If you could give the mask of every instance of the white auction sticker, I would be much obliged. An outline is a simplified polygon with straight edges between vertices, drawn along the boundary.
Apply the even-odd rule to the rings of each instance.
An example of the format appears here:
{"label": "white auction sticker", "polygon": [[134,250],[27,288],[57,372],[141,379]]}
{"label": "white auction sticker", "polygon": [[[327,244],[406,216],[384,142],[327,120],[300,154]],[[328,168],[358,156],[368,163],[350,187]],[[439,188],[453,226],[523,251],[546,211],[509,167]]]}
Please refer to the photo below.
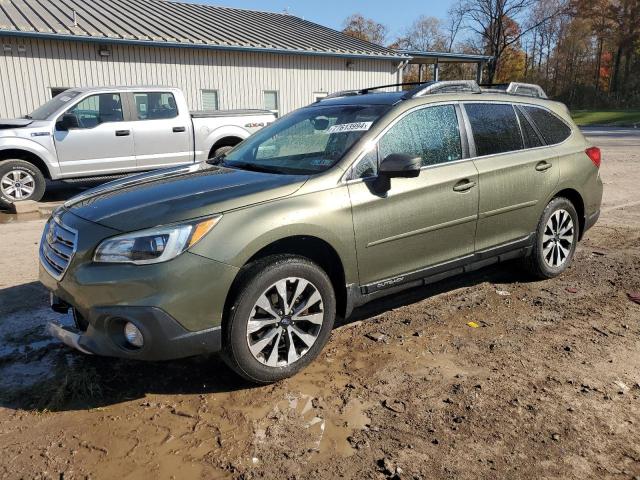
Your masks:
{"label": "white auction sticker", "polygon": [[326,132],[329,134],[338,133],[350,132],[357,131],[365,131],[369,130],[373,122],[356,122],[354,123],[340,124],[331,126]]}

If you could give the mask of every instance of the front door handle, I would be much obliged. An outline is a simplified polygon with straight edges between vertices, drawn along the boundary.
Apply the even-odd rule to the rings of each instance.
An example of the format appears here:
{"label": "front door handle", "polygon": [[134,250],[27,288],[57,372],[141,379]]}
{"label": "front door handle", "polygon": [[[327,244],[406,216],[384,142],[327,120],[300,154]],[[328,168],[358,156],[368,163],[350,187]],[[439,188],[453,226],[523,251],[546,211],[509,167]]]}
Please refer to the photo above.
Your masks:
{"label": "front door handle", "polygon": [[179,133],[187,131],[185,130],[187,129],[183,126],[179,126],[181,127],[173,127],[173,132],[175,133]]}
{"label": "front door handle", "polygon": [[540,172],[546,171],[552,167],[552,164],[549,163],[545,161],[541,161],[536,165],[535,169]]}
{"label": "front door handle", "polygon": [[130,134],[130,130],[116,130],[115,135],[116,136],[120,137],[123,136],[129,136]]}
{"label": "front door handle", "polygon": [[465,192],[469,190],[474,187],[475,187],[476,183],[475,181],[471,181],[467,179],[464,179],[455,184],[453,188],[454,191],[459,192]]}

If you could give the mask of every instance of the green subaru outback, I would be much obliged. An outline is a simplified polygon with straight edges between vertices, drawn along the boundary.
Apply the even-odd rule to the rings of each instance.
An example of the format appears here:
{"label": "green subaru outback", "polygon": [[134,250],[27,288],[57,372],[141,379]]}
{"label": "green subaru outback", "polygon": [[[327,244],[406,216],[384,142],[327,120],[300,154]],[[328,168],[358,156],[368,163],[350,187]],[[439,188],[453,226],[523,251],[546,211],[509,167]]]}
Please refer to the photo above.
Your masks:
{"label": "green subaru outback", "polygon": [[328,340],[336,316],[348,317],[354,308],[378,297],[519,257],[528,270],[540,279],[560,275],[571,263],[579,239],[598,219],[603,188],[599,173],[600,151],[585,140],[562,104],[547,99],[538,87],[511,85],[507,90],[481,89],[473,82],[434,82],[395,92],[371,89],[338,93],[287,115],[250,137],[225,155],[201,163],[129,177],[89,191],[65,203],[46,224],[40,248],[40,280],[50,290],[53,310],[74,313],[75,329],[50,322],[49,332],[84,353],[145,360],[165,360],[219,351],[234,370],[253,382],[272,382],[295,374],[317,356]]}

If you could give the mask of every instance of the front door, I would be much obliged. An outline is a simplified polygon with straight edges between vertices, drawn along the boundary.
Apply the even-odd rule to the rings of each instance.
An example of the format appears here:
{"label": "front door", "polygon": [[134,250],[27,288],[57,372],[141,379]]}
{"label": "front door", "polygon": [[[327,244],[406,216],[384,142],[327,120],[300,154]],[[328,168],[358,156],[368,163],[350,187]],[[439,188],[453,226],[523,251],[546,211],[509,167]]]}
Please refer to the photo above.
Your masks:
{"label": "front door", "polygon": [[102,93],[87,97],[65,112],[64,116],[71,117],[73,126],[66,131],[55,129],[54,138],[59,164],[62,172],[65,176],[81,176],[114,173],[135,169],[136,163],[131,122],[125,120],[121,95],[117,93]]}
{"label": "front door", "polygon": [[[419,270],[473,254],[478,205],[477,170],[467,155],[458,108],[453,105],[437,105],[411,111],[400,118],[380,139],[376,148],[356,163],[349,185],[355,233],[360,283],[375,290],[410,280]],[[421,156],[423,167],[418,178],[392,178],[389,192],[378,192],[375,187],[378,161],[393,153]]]}

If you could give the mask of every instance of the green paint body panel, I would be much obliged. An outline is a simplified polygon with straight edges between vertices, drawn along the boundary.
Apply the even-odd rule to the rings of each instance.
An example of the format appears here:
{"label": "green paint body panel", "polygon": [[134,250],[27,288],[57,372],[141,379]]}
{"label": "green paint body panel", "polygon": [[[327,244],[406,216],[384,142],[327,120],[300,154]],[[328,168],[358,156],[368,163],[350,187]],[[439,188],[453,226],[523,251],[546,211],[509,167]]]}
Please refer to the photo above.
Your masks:
{"label": "green paint body panel", "polygon": [[[497,94],[482,94],[481,100],[538,105],[554,112],[572,126],[572,135],[561,144],[478,158],[466,158],[447,164],[424,167],[417,178],[392,178],[390,191],[382,194],[374,189],[370,180],[346,180],[350,169],[394,120],[410,110],[433,104],[455,104],[481,99],[472,94],[440,94],[403,101],[392,107],[335,166],[320,174],[308,176],[277,175],[240,171],[202,164],[122,180],[83,194],[58,212],[64,224],[78,231],[78,249],[64,277],[57,281],[42,267],[40,279],[53,293],[83,312],[102,306],[156,307],[167,313],[187,330],[195,332],[221,325],[225,303],[238,272],[250,259],[272,244],[291,237],[314,237],[331,247],[339,257],[346,284],[336,288],[358,287],[391,279],[524,238],[534,231],[547,202],[562,190],[571,190],[583,200],[585,219],[598,213],[603,192],[598,170],[584,152],[589,145],[572,122],[565,107],[552,101]],[[127,264],[96,264],[91,261],[96,247],[103,239],[125,232],[216,214],[223,214],[219,224],[191,250],[166,263],[142,266]],[[452,188],[465,179],[476,185],[463,193]],[[535,166],[544,161],[552,166],[541,172]]]}

